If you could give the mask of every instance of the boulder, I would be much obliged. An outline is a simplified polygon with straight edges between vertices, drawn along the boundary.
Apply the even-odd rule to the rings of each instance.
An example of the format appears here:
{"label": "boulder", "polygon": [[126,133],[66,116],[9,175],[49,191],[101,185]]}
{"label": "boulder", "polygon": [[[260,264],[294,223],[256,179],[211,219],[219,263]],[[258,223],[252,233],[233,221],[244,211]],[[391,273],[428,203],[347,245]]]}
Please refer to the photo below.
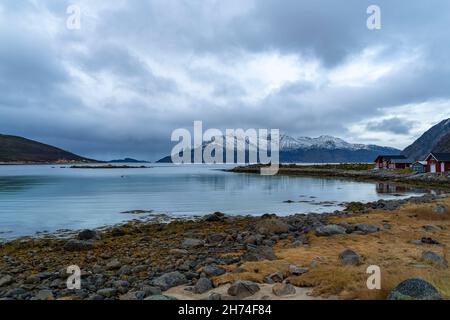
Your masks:
{"label": "boulder", "polygon": [[78,237],[77,235],[78,240],[99,240],[100,238],[100,237],[97,231],[87,229],[78,233]]}
{"label": "boulder", "polygon": [[290,284],[276,283],[272,288],[272,292],[277,296],[281,296],[294,295],[296,292],[296,290],[294,286]]}
{"label": "boulder", "polygon": [[270,284],[276,283],[280,283],[283,281],[284,277],[283,273],[281,272],[276,272],[271,274],[266,277],[265,276],[264,282]]}
{"label": "boulder", "polygon": [[164,274],[159,277],[152,280],[152,285],[159,287],[164,291],[165,291],[173,287],[174,287],[185,284],[188,282],[186,276],[181,273],[177,271],[176,271]]}
{"label": "boulder", "polygon": [[445,213],[449,211],[447,207],[445,205],[439,204],[432,209],[432,210],[435,214],[436,213],[440,214]]}
{"label": "boulder", "polygon": [[122,265],[121,262],[117,259],[112,259],[112,260],[108,262],[106,266],[106,270],[116,270],[120,269]]}
{"label": "boulder", "polygon": [[203,267],[203,271],[206,275],[208,277],[213,277],[225,274],[225,270],[213,264],[211,265],[205,265],[207,266]]}
{"label": "boulder", "polygon": [[126,234],[123,228],[119,227],[116,227],[111,230],[111,235],[114,237],[120,237],[125,235]]}
{"label": "boulder", "polygon": [[105,288],[97,291],[97,294],[106,298],[110,298],[115,296],[117,294],[117,290],[114,288]]}
{"label": "boulder", "polygon": [[387,298],[389,300],[442,300],[441,296],[434,286],[424,280],[417,278],[412,278],[406,280],[402,282],[390,292]]}
{"label": "boulder", "polygon": [[14,282],[14,278],[12,276],[8,275],[1,277],[0,280],[0,288],[8,285],[13,283]]}
{"label": "boulder", "polygon": [[255,283],[251,281],[239,280],[238,280],[231,285],[228,290],[228,294],[231,296],[236,297],[239,299],[243,299],[249,297],[253,295],[257,292],[260,291],[260,287]]}
{"label": "boulder", "polygon": [[44,301],[50,300],[54,300],[54,296],[52,291],[50,290],[41,290],[36,294],[35,299],[38,300],[46,300]]}
{"label": "boulder", "polygon": [[337,225],[333,224],[329,224],[331,225],[320,226],[316,228],[315,232],[316,236],[330,236],[334,235],[345,234],[346,233],[346,229],[344,227]]}
{"label": "boulder", "polygon": [[193,292],[197,294],[202,294],[212,289],[213,287],[211,280],[207,278],[200,278],[196,283],[194,287],[193,288]]}
{"label": "boulder", "polygon": [[302,268],[294,265],[290,265],[289,268],[289,274],[293,275],[294,276],[299,276],[308,272],[310,270],[307,268]]}
{"label": "boulder", "polygon": [[355,229],[354,233],[355,232],[358,232],[364,234],[374,233],[379,231],[380,229],[378,226],[366,223],[358,223],[353,225]]}
{"label": "boulder", "polygon": [[272,248],[268,246],[258,246],[256,247],[248,246],[246,255],[244,253],[243,259],[247,261],[255,261],[272,260],[276,260],[277,258],[275,254],[274,253]]}
{"label": "boulder", "polygon": [[190,248],[196,248],[203,247],[204,245],[204,241],[199,239],[187,238],[182,242],[182,247],[187,249]]}
{"label": "boulder", "polygon": [[208,215],[207,214],[204,218],[204,220],[210,222],[214,222],[223,221],[225,218],[226,217],[224,213],[219,212],[215,212],[215,213]]}
{"label": "boulder", "polygon": [[339,259],[343,265],[357,265],[361,264],[361,258],[355,251],[348,249],[345,250],[339,254]]}
{"label": "boulder", "polygon": [[432,232],[437,232],[441,231],[441,228],[435,225],[431,224],[426,224],[428,225],[424,225],[422,228],[427,231]]}
{"label": "boulder", "polygon": [[93,242],[89,240],[90,241],[85,241],[73,239],[67,241],[64,246],[64,250],[72,252],[78,251],[82,251],[91,250],[93,247]]}
{"label": "boulder", "polygon": [[272,219],[262,219],[256,223],[255,228],[256,232],[260,234],[268,236],[271,235],[277,234],[281,234],[289,232],[290,226],[286,223],[280,220],[275,218],[270,218]]}
{"label": "boulder", "polygon": [[207,237],[207,238],[208,243],[218,243],[223,241],[227,238],[227,234],[223,233],[210,233]]}
{"label": "boulder", "polygon": [[425,262],[430,263],[437,266],[442,268],[446,268],[448,267],[448,263],[446,259],[440,255],[434,252],[430,251],[424,251],[421,256],[422,260]]}

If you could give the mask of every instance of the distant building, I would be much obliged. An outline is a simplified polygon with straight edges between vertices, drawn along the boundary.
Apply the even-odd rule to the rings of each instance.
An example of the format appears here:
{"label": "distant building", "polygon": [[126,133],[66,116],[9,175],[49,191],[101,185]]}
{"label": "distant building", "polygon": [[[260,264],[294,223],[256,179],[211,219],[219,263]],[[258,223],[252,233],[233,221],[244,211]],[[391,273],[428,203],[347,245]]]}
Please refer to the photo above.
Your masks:
{"label": "distant building", "polygon": [[375,167],[378,169],[385,169],[394,170],[405,169],[410,167],[412,163],[413,162],[405,157],[406,156],[400,155],[379,155],[375,160]]}
{"label": "distant building", "polygon": [[415,161],[417,162],[413,163],[411,167],[413,171],[420,174],[421,173],[426,173],[427,171],[427,161]]}
{"label": "distant building", "polygon": [[425,159],[427,163],[427,172],[434,173],[450,172],[450,153],[435,153],[433,152],[428,155],[426,159]]}

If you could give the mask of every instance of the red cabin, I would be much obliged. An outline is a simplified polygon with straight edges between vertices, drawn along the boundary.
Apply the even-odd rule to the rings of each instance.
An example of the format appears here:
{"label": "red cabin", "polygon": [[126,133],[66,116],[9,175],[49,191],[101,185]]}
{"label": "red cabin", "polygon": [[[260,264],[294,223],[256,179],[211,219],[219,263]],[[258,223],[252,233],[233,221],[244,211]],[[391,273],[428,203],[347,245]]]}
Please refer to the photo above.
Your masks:
{"label": "red cabin", "polygon": [[405,169],[410,167],[412,163],[413,162],[405,157],[406,156],[400,155],[379,155],[375,160],[375,167],[378,169],[385,169],[396,170]]}
{"label": "red cabin", "polygon": [[450,153],[437,153],[431,152],[426,159],[427,163],[427,172],[434,173],[438,173],[449,172],[450,170]]}

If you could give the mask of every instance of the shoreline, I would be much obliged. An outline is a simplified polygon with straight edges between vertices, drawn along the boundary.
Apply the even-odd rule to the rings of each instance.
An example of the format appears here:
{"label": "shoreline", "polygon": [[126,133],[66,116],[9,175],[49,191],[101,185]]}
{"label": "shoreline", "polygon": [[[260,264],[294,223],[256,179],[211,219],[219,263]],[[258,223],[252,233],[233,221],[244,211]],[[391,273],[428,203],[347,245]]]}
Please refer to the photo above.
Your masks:
{"label": "shoreline", "polygon": [[[360,203],[349,203],[346,211],[320,214],[300,214],[283,217],[267,214],[260,217],[240,216],[228,216],[218,213],[192,220],[177,220],[169,223],[134,221],[124,224],[93,230],[74,232],[66,238],[41,238],[27,237],[0,244],[0,298],[7,299],[146,299],[150,300],[171,299],[170,293],[177,290],[179,298],[237,299],[243,296],[232,296],[222,287],[235,285],[237,280],[250,281],[265,292],[264,299],[288,299],[293,296],[277,295],[269,290],[282,280],[288,291],[293,289],[287,285],[292,284],[297,293],[305,289],[312,298],[330,298],[348,299],[369,297],[379,299],[386,295],[386,291],[375,293],[354,291],[351,283],[336,285],[336,277],[330,277],[328,273],[357,272],[358,276],[355,281],[360,282],[364,270],[363,265],[353,266],[340,265],[338,258],[340,251],[349,244],[361,252],[361,259],[365,262],[371,260],[367,246],[370,241],[376,246],[384,237],[391,238],[385,245],[398,241],[391,233],[397,229],[396,221],[388,217],[403,215],[404,207],[408,208],[406,212],[427,208],[427,214],[432,214],[433,208],[443,202],[447,207],[450,203],[449,195],[427,195],[402,200],[383,200],[366,204]],[[66,288],[67,275],[64,269],[71,265],[79,265],[82,272],[82,289],[73,291]],[[340,233],[317,237],[317,229],[338,224]],[[410,242],[422,237],[414,231],[409,242],[397,245],[421,250],[432,244],[417,245]],[[450,214],[437,215],[439,223],[448,223]],[[450,245],[450,237],[444,234],[438,240]],[[418,271],[436,273],[434,269],[429,270],[422,266]],[[397,259],[410,257],[396,252]],[[400,233],[405,226],[398,226]],[[188,295],[179,294],[186,290]],[[384,261],[370,261],[376,264]],[[450,228],[450,223],[442,229]],[[444,289],[444,297],[449,297]],[[342,280],[349,277],[342,275]]]}
{"label": "shoreline", "polygon": [[[336,169],[321,168],[321,165],[308,166],[294,165],[280,165],[277,175],[300,176],[330,178],[339,178],[347,180],[373,182],[386,182],[394,184],[426,189],[438,189],[446,191],[450,190],[450,175],[446,174],[428,174],[400,173],[395,171],[377,170],[350,170],[335,168]],[[227,170],[229,172],[255,174],[259,174],[262,165],[249,165],[247,166],[240,166]]]}

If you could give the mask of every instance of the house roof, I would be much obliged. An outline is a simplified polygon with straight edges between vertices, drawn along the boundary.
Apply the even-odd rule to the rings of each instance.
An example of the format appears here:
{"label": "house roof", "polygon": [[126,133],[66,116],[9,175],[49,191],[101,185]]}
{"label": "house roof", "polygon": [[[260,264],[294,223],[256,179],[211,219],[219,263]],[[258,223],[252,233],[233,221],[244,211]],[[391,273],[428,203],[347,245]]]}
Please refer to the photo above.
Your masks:
{"label": "house roof", "polygon": [[395,164],[411,164],[413,161],[409,159],[399,159],[393,158],[395,159],[391,159],[391,162]]}
{"label": "house roof", "polygon": [[417,161],[412,164],[416,165],[414,164],[419,164],[425,166],[427,165],[427,161]]}
{"label": "house roof", "polygon": [[431,157],[435,158],[437,161],[441,161],[450,162],[450,153],[437,153],[431,152],[426,159],[427,160]]}
{"label": "house roof", "polygon": [[[404,159],[408,159],[405,156],[401,155],[380,155],[374,160],[376,161],[381,158],[382,159],[388,160],[392,160],[396,159],[399,160]],[[408,163],[410,163],[409,161]]]}

